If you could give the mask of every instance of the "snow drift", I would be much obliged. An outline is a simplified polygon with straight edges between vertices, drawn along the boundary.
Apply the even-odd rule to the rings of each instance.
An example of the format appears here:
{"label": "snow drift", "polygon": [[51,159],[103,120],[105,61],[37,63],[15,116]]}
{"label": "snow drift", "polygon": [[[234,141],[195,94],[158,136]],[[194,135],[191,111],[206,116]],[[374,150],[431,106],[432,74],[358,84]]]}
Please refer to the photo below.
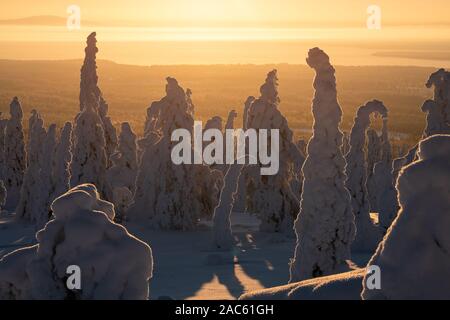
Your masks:
{"label": "snow drift", "polygon": [[[84,184],[72,189],[55,200],[52,205],[54,219],[36,234],[38,245],[17,250],[0,259],[0,299],[147,299],[149,295],[148,282],[152,276],[153,263],[151,250],[148,245],[129,234],[123,226],[113,223],[114,208],[111,203],[101,200],[94,185]],[[76,265],[81,268],[81,290],[70,290],[66,288],[67,266]]]}
{"label": "snow drift", "polygon": [[435,135],[420,142],[418,153],[419,159],[408,166],[403,168],[398,179],[397,186],[401,208],[396,218],[368,265],[379,265],[381,272],[381,290],[369,290],[365,287],[361,296],[365,299],[450,299],[450,235],[448,231],[450,226],[450,135]]}

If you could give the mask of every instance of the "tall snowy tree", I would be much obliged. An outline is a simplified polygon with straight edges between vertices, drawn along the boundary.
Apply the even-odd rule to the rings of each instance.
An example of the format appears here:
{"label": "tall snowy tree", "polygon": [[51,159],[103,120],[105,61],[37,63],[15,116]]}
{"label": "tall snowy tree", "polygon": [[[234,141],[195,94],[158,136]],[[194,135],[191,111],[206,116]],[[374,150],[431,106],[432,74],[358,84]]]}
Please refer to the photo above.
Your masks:
{"label": "tall snowy tree", "polygon": [[125,209],[135,190],[135,185],[138,167],[137,152],[137,145],[136,136],[132,130],[130,124],[124,121],[121,126],[121,130],[119,138],[118,150],[111,158],[113,164],[111,168],[108,169],[107,176],[108,189],[111,194],[110,194],[109,198],[113,199],[114,204],[118,209],[118,215],[122,218]]}
{"label": "tall snowy tree", "polygon": [[56,147],[56,125],[52,123],[49,127],[42,146],[41,152],[42,152],[40,168],[41,193],[42,195],[40,213],[39,217],[36,220],[38,227],[43,227],[50,217],[51,213],[50,207],[53,200],[53,196],[55,188],[53,177],[53,164],[55,155]]}
{"label": "tall snowy tree", "polygon": [[6,144],[5,138],[6,132],[6,128],[8,121],[7,119],[3,118],[1,111],[0,113],[0,180],[3,180],[5,177],[5,169],[6,171],[5,164],[5,142]]}
{"label": "tall snowy tree", "polygon": [[387,234],[367,266],[375,265],[381,269],[381,288],[377,290],[371,290],[367,286],[370,274],[363,280],[364,288],[362,295],[362,299],[391,299],[395,300],[442,299],[450,299],[450,256],[447,251],[450,246],[450,234],[448,230],[450,223],[450,135],[434,135],[420,142],[418,157],[416,161],[402,169],[397,182],[397,187],[401,208]]}
{"label": "tall snowy tree", "polygon": [[96,59],[96,55],[98,52],[96,36],[95,31],[87,37],[87,46],[85,49],[85,58],[81,69],[80,80],[80,111],[82,111],[90,102],[92,94],[97,102],[94,106],[95,110],[100,117],[104,135],[105,143],[105,150],[107,158],[108,166],[110,165],[110,156],[115,152],[117,145],[117,137],[116,130],[112,124],[111,120],[107,115],[108,109],[108,105],[106,102],[98,85],[98,80]]}
{"label": "tall snowy tree", "polygon": [[55,151],[55,153],[52,165],[53,182],[54,188],[52,200],[64,193],[68,191],[70,187],[70,181],[71,175],[70,170],[70,166],[72,159],[72,125],[70,122],[66,122],[63,128],[61,129],[58,142]]}
{"label": "tall snowy tree", "polygon": [[347,268],[346,261],[350,259],[350,249],[355,233],[354,216],[352,212],[350,195],[344,184],[346,177],[344,171],[345,162],[341,149],[343,135],[339,128],[342,116],[342,112],[337,99],[335,70],[330,63],[328,55],[317,47],[308,52],[307,64],[317,72],[313,83],[315,93],[312,105],[312,111],[314,118],[313,135],[308,144],[308,154],[303,167],[304,181],[299,214],[295,222],[295,230],[297,237],[297,242],[294,256],[290,268],[290,282],[337,273]]}
{"label": "tall snowy tree", "polygon": [[350,193],[353,211],[355,217],[356,231],[356,236],[351,249],[358,252],[373,252],[381,238],[381,234],[372,221],[370,215],[370,204],[366,185],[367,181],[367,165],[364,150],[366,143],[366,132],[370,125],[370,118],[371,114],[378,114],[387,119],[388,111],[381,101],[373,100],[358,109],[350,135],[350,149],[346,156],[346,186]]}
{"label": "tall snowy tree", "polygon": [[224,178],[224,184],[220,196],[219,205],[214,209],[213,224],[213,239],[215,248],[223,250],[230,250],[234,244],[234,240],[231,227],[231,218],[232,210],[236,198],[236,194],[238,186],[239,177],[244,166],[240,164],[234,164],[229,166],[228,170]]}
{"label": "tall snowy tree", "polygon": [[84,183],[94,183],[100,192],[104,192],[107,161],[105,150],[106,146],[104,133],[100,117],[97,112],[98,105],[98,101],[93,94],[83,109],[75,118],[75,124],[73,132],[73,158],[71,164],[71,186],[75,186]]}
{"label": "tall snowy tree", "polygon": [[380,162],[377,163],[374,168],[374,181],[377,203],[379,221],[379,225],[386,231],[389,227],[397,214],[398,208],[397,192],[394,186],[395,182],[393,174],[393,166],[391,146],[388,135],[387,119],[385,118],[383,122],[381,141],[381,145],[382,153]]}
{"label": "tall snowy tree", "polygon": [[[250,195],[247,189],[247,183],[251,183],[249,176],[254,169],[250,166],[243,168],[242,172],[239,179],[239,185],[237,194],[237,198],[235,202],[233,210],[237,212],[247,212],[247,206],[250,201],[249,199]],[[256,98],[252,96],[249,96],[244,103],[244,107],[242,119],[243,120],[242,127],[243,130],[247,130],[248,111],[251,105]]]}
{"label": "tall snowy tree", "polygon": [[277,174],[270,176],[261,176],[258,169],[252,177],[256,183],[257,187],[253,200],[256,212],[259,216],[261,220],[261,230],[271,232],[291,232],[293,223],[299,208],[299,203],[298,196],[293,193],[291,187],[291,180],[296,178],[296,171],[294,167],[300,154],[293,140],[293,134],[289,127],[286,119],[281,113],[278,108],[280,100],[278,96],[278,81],[276,69],[268,73],[265,83],[261,86],[260,91],[261,95],[258,99],[254,100],[249,108],[247,116],[247,128],[254,128],[257,132],[261,129],[269,130],[267,139],[270,141],[270,129],[279,129],[279,170]]}
{"label": "tall snowy tree", "polygon": [[22,125],[23,114],[21,105],[17,97],[14,97],[10,105],[10,118],[6,126],[5,133],[5,167],[4,180],[8,195],[6,206],[7,210],[14,210],[18,204],[25,168],[26,170],[26,157],[23,128]]}
{"label": "tall snowy tree", "polygon": [[377,202],[376,195],[376,188],[374,184],[374,170],[375,164],[381,160],[381,140],[377,133],[375,129],[368,129],[367,132],[367,140],[368,138],[367,147],[367,183],[366,183],[368,194],[371,212],[378,212]]}
{"label": "tall snowy tree", "polygon": [[171,153],[174,146],[179,143],[171,141],[171,136],[175,129],[186,129],[192,136],[194,123],[192,115],[192,105],[186,93],[174,78],[167,78],[166,95],[159,101],[152,103],[148,111],[146,124],[152,123],[148,130],[145,138],[140,144],[144,148],[138,172],[134,201],[127,213],[129,220],[148,220],[153,227],[164,229],[176,229],[187,230],[195,227],[200,216],[206,212],[211,214],[213,210],[211,199],[217,199],[216,190],[205,188],[206,184],[210,179],[211,172],[208,166],[202,165],[189,165],[183,164],[177,165],[172,162]]}
{"label": "tall snowy tree", "polygon": [[41,166],[43,163],[43,159],[44,153],[42,147],[46,137],[46,131],[44,127],[44,122],[37,111],[33,111],[29,123],[32,127],[29,128],[28,144],[28,157],[29,165],[26,169],[20,194],[20,199],[16,211],[16,217],[22,220],[31,222],[37,225],[42,222],[42,211],[45,194],[42,189],[45,188],[41,175]]}

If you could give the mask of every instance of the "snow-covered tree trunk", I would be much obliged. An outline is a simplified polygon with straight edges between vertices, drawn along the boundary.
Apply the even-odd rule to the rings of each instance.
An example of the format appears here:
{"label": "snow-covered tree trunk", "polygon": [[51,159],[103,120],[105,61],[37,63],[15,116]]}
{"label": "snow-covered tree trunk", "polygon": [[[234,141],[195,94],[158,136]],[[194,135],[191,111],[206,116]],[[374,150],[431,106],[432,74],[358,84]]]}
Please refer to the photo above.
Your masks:
{"label": "snow-covered tree trunk", "polygon": [[352,246],[352,250],[358,252],[367,252],[371,253],[375,250],[377,245],[381,238],[381,234],[372,221],[370,215],[370,204],[366,185],[367,179],[367,170],[366,157],[364,151],[366,143],[366,132],[370,125],[370,114],[380,114],[385,120],[387,117],[387,108],[379,100],[373,100],[358,109],[350,135],[350,149],[346,156],[346,174],[347,178],[346,182],[346,186],[350,193],[352,204],[353,213],[355,217],[356,231],[356,236]]}
{"label": "snow-covered tree trunk", "polygon": [[295,145],[293,138],[293,134],[289,127],[286,119],[278,109],[280,100],[278,96],[278,84],[277,71],[274,70],[268,73],[265,83],[261,86],[260,91],[261,95],[258,99],[254,100],[248,110],[247,117],[247,128],[255,129],[258,133],[260,129],[268,130],[268,140],[271,141],[271,129],[279,129],[279,170],[277,174],[270,176],[261,176],[259,170],[253,171],[247,170],[252,174],[252,178],[256,183],[257,187],[253,197],[253,203],[255,211],[261,219],[261,223],[260,227],[262,231],[273,232],[292,232],[293,222],[298,212],[299,206],[298,196],[293,193],[291,187],[291,181],[297,177],[295,170],[295,165],[297,164],[300,153]]}
{"label": "snow-covered tree trunk", "polygon": [[72,125],[70,122],[66,122],[64,126],[60,131],[59,140],[56,147],[52,170],[54,190],[52,197],[52,201],[62,194],[68,191],[70,187],[70,179],[71,175],[70,170],[70,166],[72,159]]}
{"label": "snow-covered tree trunk", "polygon": [[374,170],[375,164],[381,160],[381,142],[380,138],[377,133],[375,129],[368,129],[367,132],[368,143],[367,144],[367,183],[366,183],[371,212],[378,212],[376,194],[376,188],[374,184]]}
{"label": "snow-covered tree trunk", "polygon": [[0,114],[0,180],[3,180],[5,177],[6,164],[5,159],[5,142],[6,144],[5,138],[6,132],[6,128],[8,121],[8,120],[3,118],[1,111]]}
{"label": "snow-covered tree trunk", "polygon": [[53,201],[53,195],[55,191],[55,186],[53,178],[53,164],[56,148],[56,125],[52,124],[48,128],[41,151],[42,152],[40,168],[41,193],[42,193],[40,213],[38,217],[35,218],[38,229],[42,227],[48,222],[51,214],[50,206]]}
{"label": "snow-covered tree trunk", "polygon": [[8,195],[6,206],[7,210],[15,210],[19,200],[20,194],[20,190],[22,185],[24,173],[26,168],[26,157],[23,128],[22,125],[23,113],[20,103],[17,97],[14,97],[10,105],[10,118],[6,126],[5,135],[5,166],[4,181]]}
{"label": "snow-covered tree trunk", "polygon": [[[149,246],[133,236],[122,226],[114,223],[114,208],[112,204],[101,200],[94,185],[81,185],[58,197],[52,204],[54,218],[36,236],[38,245],[17,250],[0,259],[0,299],[27,299],[48,300],[59,299],[63,300],[72,299],[88,300],[97,299],[113,300],[126,299],[149,299],[149,282],[152,276],[153,266],[152,252]],[[69,290],[66,285],[67,268],[72,265],[79,266],[82,278],[82,286],[80,291]]]}
{"label": "snow-covered tree trunk", "polygon": [[244,165],[238,164],[229,165],[229,168],[224,178],[224,185],[221,192],[218,206],[214,209],[213,224],[213,236],[215,248],[223,250],[230,250],[234,244],[234,240],[231,227],[231,219],[232,210],[236,198],[239,178]]}
{"label": "snow-covered tree trunk", "polygon": [[108,198],[113,199],[114,204],[118,209],[118,219],[123,219],[127,206],[131,203],[131,199],[135,189],[136,178],[138,169],[137,150],[137,138],[131,128],[130,123],[124,122],[121,126],[121,131],[119,137],[118,151],[112,155],[111,160],[113,165],[107,170],[107,189],[109,194]]}
{"label": "snow-covered tree trunk", "polygon": [[5,186],[3,180],[0,180],[0,213],[2,212],[4,205],[5,207],[7,196],[7,191]]}
{"label": "snow-covered tree trunk", "polygon": [[43,147],[46,136],[46,133],[43,120],[35,110],[31,115],[29,123],[33,127],[29,128],[28,145],[28,157],[29,165],[26,170],[24,176],[23,183],[21,187],[20,198],[16,211],[16,216],[18,219],[28,221],[32,223],[37,224],[41,221],[41,217],[45,193],[42,189],[45,189],[44,182],[41,176],[41,166],[43,163],[42,157],[44,156]]}
{"label": "snow-covered tree trunk", "polygon": [[[237,198],[235,202],[233,210],[236,212],[247,212],[247,205],[249,201],[248,199],[249,193],[248,195],[247,184],[249,183],[248,174],[248,169],[251,167],[244,167],[239,179],[239,183],[237,195]],[[244,104],[243,116],[242,118],[243,122],[242,127],[243,130],[247,130],[248,111],[251,105],[256,98],[250,95],[246,100]]]}
{"label": "snow-covered tree trunk", "polygon": [[343,133],[338,129],[342,116],[342,111],[337,100],[335,70],[330,63],[329,58],[323,51],[318,48],[310,49],[307,61],[308,65],[316,71],[314,82],[315,94],[312,106],[312,110],[314,118],[313,135],[308,145],[308,154],[303,167],[304,181],[299,214],[295,223],[295,230],[297,237],[297,242],[294,256],[290,266],[290,281],[294,282],[310,278],[337,273],[347,268],[346,261],[350,259],[350,249],[355,233],[354,217],[349,193],[344,184],[346,177],[344,171],[345,161],[341,150]]}
{"label": "snow-covered tree trunk", "polygon": [[107,161],[105,149],[105,140],[104,133],[100,117],[96,111],[98,102],[93,94],[91,99],[80,113],[75,117],[75,124],[73,132],[73,158],[71,164],[71,185],[74,186],[84,183],[94,183],[100,192],[104,192]]}
{"label": "snow-covered tree trunk", "polygon": [[107,157],[108,164],[107,165],[108,169],[113,164],[111,158],[114,153],[115,153],[118,146],[118,140],[117,136],[116,129],[112,123],[111,118],[107,115],[108,109],[108,105],[103,101],[99,107],[99,114],[101,119],[104,132],[105,136],[105,150]]}
{"label": "snow-covered tree trunk", "polygon": [[436,299],[450,299],[450,256],[447,251],[450,246],[450,233],[448,232],[450,224],[450,135],[435,135],[421,141],[418,154],[419,159],[401,170],[397,183],[397,187],[401,209],[376,252],[367,266],[379,266],[381,273],[381,288],[377,290],[370,290],[367,286],[369,274],[363,281],[364,287],[362,294],[362,299],[382,299],[405,300]]}
{"label": "snow-covered tree trunk", "polygon": [[394,186],[395,182],[393,174],[393,167],[391,145],[388,138],[387,119],[383,119],[383,124],[381,142],[382,154],[381,161],[376,164],[374,170],[374,178],[378,210],[379,214],[379,225],[386,230],[388,229],[397,214],[398,208],[397,192]]}

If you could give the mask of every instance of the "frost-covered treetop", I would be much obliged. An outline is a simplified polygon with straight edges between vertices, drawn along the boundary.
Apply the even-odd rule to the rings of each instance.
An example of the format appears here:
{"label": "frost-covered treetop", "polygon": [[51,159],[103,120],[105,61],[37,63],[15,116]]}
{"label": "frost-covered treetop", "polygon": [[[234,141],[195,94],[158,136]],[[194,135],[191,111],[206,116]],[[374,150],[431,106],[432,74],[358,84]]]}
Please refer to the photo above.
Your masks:
{"label": "frost-covered treetop", "polygon": [[270,103],[275,103],[275,104],[279,102],[278,91],[278,85],[277,70],[275,69],[268,73],[265,82],[260,88],[261,97],[259,98]]}
{"label": "frost-covered treetop", "polygon": [[365,124],[367,123],[367,127],[370,123],[370,116],[372,113],[376,113],[382,116],[382,118],[387,118],[388,114],[388,110],[387,109],[381,101],[377,100],[373,100],[367,103],[358,110],[357,115],[359,121],[364,121],[364,125]]}
{"label": "frost-covered treetop", "polygon": [[100,98],[101,94],[100,90],[97,85],[98,81],[96,60],[96,56],[98,49],[96,45],[97,41],[95,31],[88,36],[87,41],[87,46],[85,49],[85,58],[81,69],[80,90],[80,109],[84,108],[91,94],[93,94],[98,98]]}
{"label": "frost-covered treetop", "polygon": [[161,135],[170,137],[174,129],[184,128],[192,132],[194,123],[193,114],[193,106],[190,95],[192,93],[189,89],[187,94],[174,78],[167,77],[166,92],[166,96],[159,101],[153,102],[147,111],[147,116],[145,130],[147,135],[149,131],[159,132]]}
{"label": "frost-covered treetop", "polygon": [[[109,219],[113,221],[115,214],[114,205],[107,201],[101,199],[96,187],[92,184],[87,183],[79,185],[73,188],[67,193],[64,195],[73,195],[74,200],[70,201],[58,202],[57,200],[52,204],[52,208],[56,219],[64,219],[68,217],[78,210],[76,208],[86,209],[90,209],[100,211],[106,214]],[[86,193],[88,196],[83,196],[80,192]],[[60,210],[59,205],[64,206],[63,210]]]}
{"label": "frost-covered treetop", "polygon": [[14,97],[10,105],[10,112],[11,118],[21,121],[23,117],[23,113],[21,105],[19,101],[18,97]]}

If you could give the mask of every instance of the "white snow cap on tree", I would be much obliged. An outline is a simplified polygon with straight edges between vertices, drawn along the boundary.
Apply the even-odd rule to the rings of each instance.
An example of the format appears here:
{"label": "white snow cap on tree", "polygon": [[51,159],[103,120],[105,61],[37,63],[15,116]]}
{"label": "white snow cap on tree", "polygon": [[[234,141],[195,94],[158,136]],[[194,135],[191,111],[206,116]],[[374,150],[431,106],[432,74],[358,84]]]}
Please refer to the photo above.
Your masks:
{"label": "white snow cap on tree", "polygon": [[450,133],[450,72],[440,68],[438,71],[430,75],[429,79],[426,84],[427,88],[434,88],[434,96],[433,100],[427,100],[422,107],[422,111],[427,113],[427,125],[424,132],[425,137],[437,134],[446,134]]}
{"label": "white snow cap on tree", "polygon": [[217,191],[213,189],[209,185],[212,173],[208,166],[200,165],[175,165],[171,159],[171,151],[176,142],[171,141],[172,132],[176,129],[187,129],[192,135],[194,122],[192,115],[192,105],[185,92],[174,78],[168,77],[166,88],[166,96],[159,101],[152,103],[149,109],[146,123],[147,131],[145,139],[140,144],[144,149],[137,177],[134,201],[127,214],[129,220],[149,220],[151,225],[156,228],[167,229],[176,229],[187,230],[195,227],[202,212],[211,215],[217,198]]}
{"label": "white snow cap on tree", "polygon": [[53,201],[57,197],[68,191],[70,187],[70,179],[71,175],[70,170],[70,166],[72,159],[72,125],[70,122],[66,122],[63,128],[61,129],[58,142],[55,151],[55,155],[53,161],[52,169],[53,173],[53,179],[52,177],[54,188],[53,195],[51,200]]}
{"label": "white snow cap on tree", "polygon": [[314,81],[315,94],[312,105],[312,110],[314,118],[313,135],[308,144],[308,154],[303,167],[304,182],[299,214],[295,223],[295,231],[297,235],[297,243],[293,260],[290,267],[291,282],[337,273],[347,269],[346,260],[350,259],[350,249],[355,233],[354,217],[349,193],[344,184],[346,177],[344,171],[345,161],[341,151],[343,133],[338,129],[342,116],[342,111],[337,100],[335,70],[330,63],[328,55],[317,47],[309,51],[307,64],[317,72]]}
{"label": "white snow cap on tree", "polygon": [[278,109],[280,100],[278,96],[278,84],[277,71],[273,70],[267,74],[265,82],[260,89],[261,96],[252,102],[247,114],[247,128],[252,128],[257,131],[260,129],[267,129],[269,142],[270,140],[270,129],[279,129],[279,170],[277,174],[272,176],[262,176],[258,173],[252,174],[252,178],[256,184],[257,188],[253,196],[253,201],[254,209],[261,220],[261,230],[271,232],[291,232],[294,220],[298,212],[299,206],[298,196],[293,193],[291,187],[291,180],[297,178],[295,171],[295,166],[301,154],[295,145],[293,138],[293,134],[289,127],[286,119]]}
{"label": "white snow cap on tree", "polygon": [[[152,276],[153,265],[152,252],[148,245],[128,233],[124,227],[112,222],[114,212],[112,204],[100,199],[94,185],[82,185],[71,190],[55,200],[52,205],[54,217],[45,227],[36,234],[37,245],[12,252],[0,260],[0,299],[109,299],[149,299],[149,281]],[[67,269],[71,264],[79,267],[82,275],[81,290],[71,291],[66,287]]]}
{"label": "white snow cap on tree", "polygon": [[14,210],[18,203],[20,195],[20,191],[23,180],[24,172],[26,168],[26,157],[23,128],[22,125],[23,113],[20,103],[17,97],[14,97],[10,105],[10,118],[6,126],[5,135],[5,166],[4,181],[8,195],[6,206],[7,210]]}
{"label": "white snow cap on tree", "polygon": [[104,192],[107,161],[105,149],[105,138],[100,117],[96,111],[98,102],[93,94],[90,101],[88,101],[85,107],[75,118],[75,125],[73,133],[73,158],[71,164],[71,185],[75,186],[82,183],[93,183],[101,193]]}
{"label": "white snow cap on tree", "polygon": [[229,250],[234,246],[234,240],[231,227],[231,219],[232,209],[237,195],[238,183],[241,172],[244,165],[238,164],[231,164],[224,178],[224,184],[221,192],[218,206],[214,209],[213,224],[213,229],[214,245],[216,249]]}
{"label": "white snow cap on tree", "polygon": [[370,125],[370,118],[371,114],[377,114],[386,119],[388,115],[388,110],[381,101],[373,100],[360,107],[357,112],[351,132],[349,141],[350,149],[346,157],[346,176],[347,174],[346,186],[350,193],[352,203],[353,213],[355,217],[356,231],[356,236],[351,249],[358,252],[366,252],[373,253],[378,243],[381,239],[381,233],[373,223],[370,217],[370,204],[366,185],[367,179],[367,165],[364,150],[366,143],[366,132]]}
{"label": "white snow cap on tree", "polygon": [[[433,299],[450,299],[450,235],[449,231],[450,225],[450,135],[435,135],[420,142],[417,161],[402,169],[398,179],[397,186],[401,208],[396,218],[368,265],[379,265],[381,272],[381,290],[370,290],[365,287],[361,295],[365,299],[404,299],[408,300]],[[367,275],[364,283],[366,287]]]}
{"label": "white snow cap on tree", "polygon": [[42,148],[46,137],[46,132],[44,127],[44,123],[38,112],[34,110],[31,115],[29,123],[32,127],[29,128],[28,144],[28,157],[29,165],[26,169],[20,194],[20,199],[16,211],[16,217],[22,220],[28,221],[38,225],[42,222],[43,206],[45,194],[43,191],[44,183],[41,176],[41,166],[43,162],[42,158],[44,155]]}

